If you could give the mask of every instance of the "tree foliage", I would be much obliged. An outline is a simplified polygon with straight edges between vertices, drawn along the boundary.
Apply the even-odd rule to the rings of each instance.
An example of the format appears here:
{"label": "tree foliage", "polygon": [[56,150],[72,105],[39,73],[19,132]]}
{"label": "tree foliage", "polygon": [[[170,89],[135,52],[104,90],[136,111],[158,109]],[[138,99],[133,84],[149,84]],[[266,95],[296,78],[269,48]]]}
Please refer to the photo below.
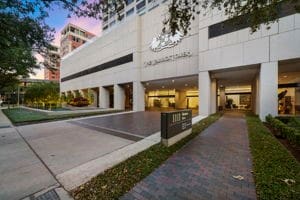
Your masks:
{"label": "tree foliage", "polygon": [[77,0],[0,0],[0,80],[0,91],[4,89],[4,88],[17,82],[20,77],[28,77],[29,75],[34,73],[34,69],[40,68],[40,64],[37,60],[35,56],[37,54],[44,56],[47,54],[50,43],[53,39],[53,30],[45,23],[45,19],[48,15],[48,11],[53,4],[58,4],[72,12],[77,9],[79,9]]}
{"label": "tree foliage", "polygon": [[49,83],[36,83],[29,86],[26,90],[24,99],[26,103],[30,105],[34,105],[43,104],[43,105],[48,104],[57,104],[60,100],[59,89],[59,85],[60,84],[51,82]]}

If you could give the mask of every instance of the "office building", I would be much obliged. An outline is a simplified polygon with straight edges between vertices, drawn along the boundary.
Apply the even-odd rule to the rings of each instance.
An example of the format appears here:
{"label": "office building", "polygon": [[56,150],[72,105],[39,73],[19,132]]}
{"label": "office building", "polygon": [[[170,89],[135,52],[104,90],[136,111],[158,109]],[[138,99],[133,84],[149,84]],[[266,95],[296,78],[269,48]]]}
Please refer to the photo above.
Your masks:
{"label": "office building", "polygon": [[[78,91],[84,93],[88,90],[94,90],[96,104],[102,108],[131,109],[135,111],[181,109],[187,108],[192,109],[202,115],[208,115],[222,109],[242,109],[251,110],[263,119],[268,114],[276,115],[281,114],[300,115],[300,14],[297,14],[293,6],[283,3],[280,9],[280,19],[272,24],[268,30],[264,24],[260,29],[253,33],[246,22],[233,25],[223,11],[215,10],[205,15],[199,15],[192,21],[191,29],[186,36],[179,32],[174,35],[168,34],[162,34],[162,22],[166,13],[168,2],[161,2],[154,8],[142,14],[136,14],[120,23],[109,29],[101,36],[71,55],[66,56],[62,59],[61,74],[61,92],[66,94]],[[136,9],[139,2],[133,3]]]}

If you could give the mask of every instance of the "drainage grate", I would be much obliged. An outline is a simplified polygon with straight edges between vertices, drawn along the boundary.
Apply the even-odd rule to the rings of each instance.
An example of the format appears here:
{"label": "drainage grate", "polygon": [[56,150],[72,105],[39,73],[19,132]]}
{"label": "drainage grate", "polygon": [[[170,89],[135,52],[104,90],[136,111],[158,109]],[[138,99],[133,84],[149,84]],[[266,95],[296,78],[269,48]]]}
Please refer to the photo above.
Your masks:
{"label": "drainage grate", "polygon": [[12,126],[8,125],[0,125],[0,128],[10,128]]}
{"label": "drainage grate", "polygon": [[59,196],[57,194],[54,189],[51,190],[33,199],[34,200],[60,200]]}

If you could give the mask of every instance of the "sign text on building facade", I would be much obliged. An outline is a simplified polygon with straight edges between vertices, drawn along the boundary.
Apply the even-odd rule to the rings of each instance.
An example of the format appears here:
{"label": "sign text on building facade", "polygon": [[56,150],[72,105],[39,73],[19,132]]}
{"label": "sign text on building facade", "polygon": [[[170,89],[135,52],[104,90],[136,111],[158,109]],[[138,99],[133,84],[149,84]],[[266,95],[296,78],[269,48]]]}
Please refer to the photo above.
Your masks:
{"label": "sign text on building facade", "polygon": [[145,67],[152,66],[156,65],[163,62],[173,61],[181,58],[190,57],[192,56],[192,53],[188,51],[187,52],[183,52],[178,54],[172,55],[157,59],[145,62],[144,65]]}

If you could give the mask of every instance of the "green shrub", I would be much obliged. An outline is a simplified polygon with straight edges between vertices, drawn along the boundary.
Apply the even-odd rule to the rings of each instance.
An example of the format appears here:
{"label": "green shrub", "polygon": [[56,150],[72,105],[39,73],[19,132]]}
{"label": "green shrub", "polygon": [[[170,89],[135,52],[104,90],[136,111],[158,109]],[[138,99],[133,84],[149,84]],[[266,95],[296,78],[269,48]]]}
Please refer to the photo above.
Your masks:
{"label": "green shrub", "polygon": [[299,132],[300,130],[300,119],[295,117],[291,118],[291,120],[286,124],[290,127],[292,127],[298,130]]}
{"label": "green shrub", "polygon": [[285,124],[289,123],[293,117],[289,116],[276,116],[278,117],[274,117],[279,120]]}
{"label": "green shrub", "polygon": [[88,100],[86,98],[82,97],[78,97],[74,98],[73,100],[71,100],[69,104],[73,106],[79,107],[88,106],[89,104]]}
{"label": "green shrub", "polygon": [[266,120],[269,125],[274,129],[276,137],[277,136],[279,136],[283,138],[287,138],[290,142],[295,144],[299,146],[300,146],[300,134],[298,130],[294,128],[288,126],[278,119],[275,118],[270,115],[268,115],[267,117],[266,115]]}
{"label": "green shrub", "polygon": [[[300,195],[300,164],[280,142],[274,138],[262,123],[258,117],[254,116],[247,115],[247,120],[250,144],[251,151],[253,159],[254,174],[256,186],[256,191],[258,195],[258,200],[273,200],[277,199],[284,200],[294,200],[299,199]],[[287,179],[291,179],[296,182],[292,184],[288,184],[283,181]]]}
{"label": "green shrub", "polygon": [[299,132],[300,130],[300,119],[299,117],[291,116],[278,116],[275,118],[279,120],[290,127],[297,129]]}

